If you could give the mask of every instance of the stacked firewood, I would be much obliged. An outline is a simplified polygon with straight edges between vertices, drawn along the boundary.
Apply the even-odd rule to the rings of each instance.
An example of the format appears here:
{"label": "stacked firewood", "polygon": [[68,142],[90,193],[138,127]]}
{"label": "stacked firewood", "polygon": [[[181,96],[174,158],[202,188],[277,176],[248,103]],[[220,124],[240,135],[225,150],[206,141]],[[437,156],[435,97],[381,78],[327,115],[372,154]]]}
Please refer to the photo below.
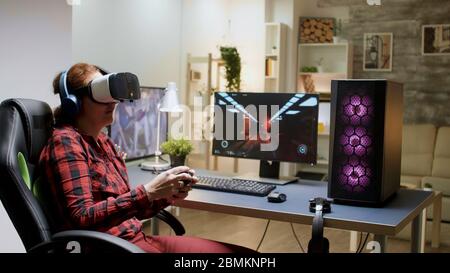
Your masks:
{"label": "stacked firewood", "polygon": [[333,43],[334,26],[334,20],[331,18],[301,18],[300,25],[300,43]]}

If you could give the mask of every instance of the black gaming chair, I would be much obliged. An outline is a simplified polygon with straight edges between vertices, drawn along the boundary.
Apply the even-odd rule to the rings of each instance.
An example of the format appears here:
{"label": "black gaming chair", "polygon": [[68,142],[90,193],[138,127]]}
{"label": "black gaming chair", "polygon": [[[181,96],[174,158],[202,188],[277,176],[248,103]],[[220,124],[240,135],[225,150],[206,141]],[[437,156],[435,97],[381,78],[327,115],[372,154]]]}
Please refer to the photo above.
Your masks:
{"label": "black gaming chair", "polygon": [[[46,184],[45,177],[40,177],[38,164],[39,156],[49,137],[54,120],[51,108],[44,102],[28,99],[10,99],[2,102],[0,108],[0,198],[24,245],[27,252],[69,252],[69,250],[99,252],[143,252],[140,248],[125,240],[105,233],[85,230],[71,230],[55,233],[56,228],[53,224],[51,215],[46,207],[49,203],[49,189]],[[24,155],[28,168],[31,181],[36,181],[34,194],[25,183],[21,174],[17,158],[19,151]],[[167,211],[163,210],[156,217],[166,222],[174,230],[176,235],[183,235],[185,231],[181,223]]]}

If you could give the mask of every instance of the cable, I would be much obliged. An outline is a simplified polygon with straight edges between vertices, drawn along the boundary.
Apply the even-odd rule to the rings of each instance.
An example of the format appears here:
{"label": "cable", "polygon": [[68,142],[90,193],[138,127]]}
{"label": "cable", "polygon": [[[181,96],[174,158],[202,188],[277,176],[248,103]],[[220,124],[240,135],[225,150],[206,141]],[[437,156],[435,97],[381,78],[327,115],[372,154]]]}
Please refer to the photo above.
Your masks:
{"label": "cable", "polygon": [[360,253],[363,251],[363,250],[366,244],[370,233],[367,233],[363,244],[362,245],[361,249],[357,252]]}
{"label": "cable", "polygon": [[363,240],[363,234],[364,233],[360,232],[360,236],[358,245],[356,251],[357,254],[359,250],[361,248],[361,244]]}
{"label": "cable", "polygon": [[271,220],[268,220],[263,234],[261,239],[257,247],[256,251],[259,251],[259,249],[265,237],[266,233],[267,232],[270,221]]}
{"label": "cable", "polygon": [[303,248],[301,243],[298,237],[297,236],[297,235],[293,226],[293,223],[292,222],[290,223],[292,231],[297,242],[302,252],[305,253],[305,252],[304,248]]}

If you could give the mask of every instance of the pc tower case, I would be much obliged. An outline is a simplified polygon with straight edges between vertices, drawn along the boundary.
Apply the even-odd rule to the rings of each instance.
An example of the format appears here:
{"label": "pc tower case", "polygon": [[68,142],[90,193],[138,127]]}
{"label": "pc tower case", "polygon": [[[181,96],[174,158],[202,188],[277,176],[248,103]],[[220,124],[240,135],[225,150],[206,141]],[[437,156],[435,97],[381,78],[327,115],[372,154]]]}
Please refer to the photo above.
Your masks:
{"label": "pc tower case", "polygon": [[403,97],[401,84],[385,80],[333,80],[331,89],[330,152],[328,197],[333,198],[335,202],[355,205],[374,206],[382,206],[386,200],[393,196],[399,188],[400,182],[402,135],[403,113]]}

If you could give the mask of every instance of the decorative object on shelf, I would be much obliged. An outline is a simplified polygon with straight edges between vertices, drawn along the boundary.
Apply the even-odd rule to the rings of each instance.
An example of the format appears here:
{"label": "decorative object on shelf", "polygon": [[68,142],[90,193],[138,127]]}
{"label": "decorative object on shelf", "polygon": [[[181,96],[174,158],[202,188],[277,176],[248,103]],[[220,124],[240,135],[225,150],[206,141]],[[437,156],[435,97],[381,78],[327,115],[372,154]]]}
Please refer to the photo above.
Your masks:
{"label": "decorative object on shelf", "polygon": [[194,82],[197,82],[201,80],[201,72],[196,70],[191,70],[190,73],[190,80]]}
{"label": "decorative object on shelf", "polygon": [[189,141],[182,138],[183,139],[174,140],[176,139],[170,139],[162,144],[161,147],[164,153],[165,153],[169,154],[171,162],[171,167],[181,166],[185,164],[186,156],[190,153],[191,153],[193,149],[193,145]]}
{"label": "decorative object on shelf", "polygon": [[393,33],[364,33],[364,46],[363,69],[365,71],[392,71],[392,60],[393,38]]}
{"label": "decorative object on shelf", "polygon": [[333,39],[333,43],[339,43],[341,41],[342,29],[342,19],[338,19],[336,24]]}
{"label": "decorative object on shelf", "polygon": [[315,87],[314,82],[311,75],[305,74],[307,75],[301,75],[301,77],[305,91],[305,92],[310,93],[316,92],[315,91]]}
{"label": "decorative object on shelf", "polygon": [[311,17],[300,17],[300,28],[299,43],[333,43],[333,38],[335,31],[335,18]]}
{"label": "decorative object on shelf", "polygon": [[276,47],[275,45],[271,47],[271,53],[275,55],[277,54],[277,45]]}
{"label": "decorative object on shelf", "polygon": [[450,24],[442,24],[438,25],[422,25],[422,55],[450,55]]}
{"label": "decorative object on shelf", "polygon": [[318,133],[324,133],[325,131],[325,126],[324,122],[319,122],[318,125]]}
{"label": "decorative object on shelf", "polygon": [[225,63],[226,76],[227,84],[226,86],[229,91],[240,91],[240,85],[241,81],[240,77],[241,67],[241,59],[239,53],[235,47],[220,47],[221,56]]}
{"label": "decorative object on shelf", "polygon": [[322,56],[317,62],[317,72],[319,73],[323,73],[324,71],[324,69],[322,65],[324,59]]}
{"label": "decorative object on shelf", "polygon": [[277,60],[273,59],[269,57],[265,59],[265,76],[268,77],[275,77],[276,74]]}

